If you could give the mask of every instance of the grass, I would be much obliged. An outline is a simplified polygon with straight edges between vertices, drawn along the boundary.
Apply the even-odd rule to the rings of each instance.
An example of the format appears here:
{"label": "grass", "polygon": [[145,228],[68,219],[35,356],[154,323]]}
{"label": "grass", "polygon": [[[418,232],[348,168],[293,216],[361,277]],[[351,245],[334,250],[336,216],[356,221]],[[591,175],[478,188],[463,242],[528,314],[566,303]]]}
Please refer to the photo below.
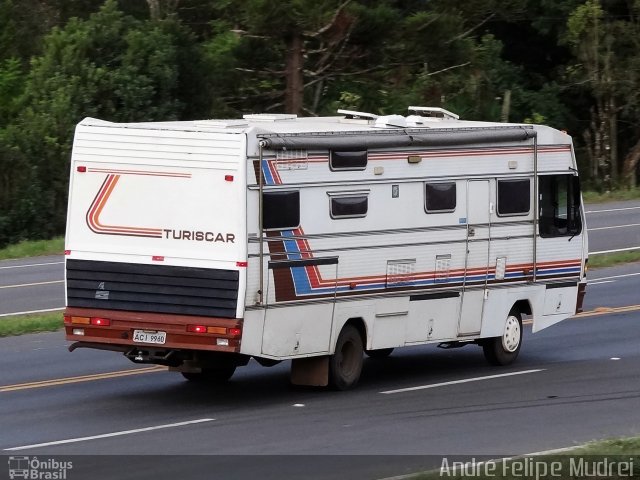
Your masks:
{"label": "grass", "polygon": [[585,203],[604,203],[616,201],[633,200],[640,199],[640,188],[635,188],[631,189],[626,189],[614,190],[602,193],[593,191],[583,191],[582,193],[583,199]]}
{"label": "grass", "polygon": [[640,250],[629,251],[594,255],[589,255],[589,269],[594,269],[614,266],[616,265],[640,261]]}
{"label": "grass", "polygon": [[49,240],[25,241],[0,249],[0,260],[38,256],[59,254],[63,254],[64,250],[64,237],[56,237],[56,238]]}
{"label": "grass", "polygon": [[57,331],[63,327],[63,321],[62,312],[53,312],[49,313],[0,317],[0,337],[12,336],[38,332],[53,331]]}
{"label": "grass", "polygon": [[479,480],[489,479],[510,480],[538,480],[542,478],[550,478],[572,480],[595,478],[617,479],[626,478],[640,478],[640,437],[594,442],[555,454],[520,457],[502,461],[498,459],[481,463],[467,463],[464,471],[457,464],[458,470],[454,471],[453,459],[441,465],[446,468],[409,476],[410,480],[459,479],[471,478]]}

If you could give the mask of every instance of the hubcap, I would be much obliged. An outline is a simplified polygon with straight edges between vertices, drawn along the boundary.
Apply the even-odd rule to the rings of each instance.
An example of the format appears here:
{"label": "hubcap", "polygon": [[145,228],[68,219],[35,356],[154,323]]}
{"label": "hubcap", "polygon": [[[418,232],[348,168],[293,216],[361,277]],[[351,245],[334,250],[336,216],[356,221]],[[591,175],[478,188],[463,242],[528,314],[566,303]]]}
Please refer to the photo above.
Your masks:
{"label": "hubcap", "polygon": [[505,351],[511,353],[517,350],[520,342],[520,338],[521,330],[520,324],[518,320],[515,316],[510,315],[507,319],[504,332],[502,339],[502,345]]}

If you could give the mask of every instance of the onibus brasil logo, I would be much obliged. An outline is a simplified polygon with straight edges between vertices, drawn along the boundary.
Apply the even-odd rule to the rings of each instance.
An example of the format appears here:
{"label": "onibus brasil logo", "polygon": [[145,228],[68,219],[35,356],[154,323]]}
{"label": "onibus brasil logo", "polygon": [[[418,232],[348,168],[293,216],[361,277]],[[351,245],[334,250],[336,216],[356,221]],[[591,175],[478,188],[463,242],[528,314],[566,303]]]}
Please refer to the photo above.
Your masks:
{"label": "onibus brasil logo", "polygon": [[55,459],[49,458],[41,460],[37,457],[21,456],[10,456],[8,460],[9,476],[10,480],[17,479],[50,480],[64,480],[68,479],[67,472],[73,468],[72,462],[68,461],[60,461]]}

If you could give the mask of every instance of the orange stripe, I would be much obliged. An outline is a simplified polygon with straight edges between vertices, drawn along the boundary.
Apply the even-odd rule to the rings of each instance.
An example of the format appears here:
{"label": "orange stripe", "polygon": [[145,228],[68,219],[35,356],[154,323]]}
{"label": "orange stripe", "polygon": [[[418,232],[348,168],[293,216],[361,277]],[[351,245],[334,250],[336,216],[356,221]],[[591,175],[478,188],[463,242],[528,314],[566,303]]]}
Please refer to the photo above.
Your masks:
{"label": "orange stripe", "polygon": [[106,183],[102,188],[94,208],[92,210],[89,217],[91,225],[100,233],[108,233],[139,234],[145,236],[161,236],[162,230],[158,228],[130,227],[111,225],[104,225],[99,221],[100,216],[120,178],[120,175],[110,174]]}

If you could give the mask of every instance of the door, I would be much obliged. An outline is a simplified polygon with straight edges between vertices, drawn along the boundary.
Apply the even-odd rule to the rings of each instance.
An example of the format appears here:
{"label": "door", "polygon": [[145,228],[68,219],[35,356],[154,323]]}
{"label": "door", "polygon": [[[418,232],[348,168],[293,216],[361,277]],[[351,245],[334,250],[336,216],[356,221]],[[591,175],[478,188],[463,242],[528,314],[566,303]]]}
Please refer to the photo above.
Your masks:
{"label": "door", "polygon": [[490,180],[469,180],[467,184],[466,210],[467,214],[467,230],[465,272],[461,307],[458,328],[458,336],[465,336],[480,334],[483,309],[487,284],[489,253],[490,235],[491,228],[490,217],[492,205],[490,198]]}

